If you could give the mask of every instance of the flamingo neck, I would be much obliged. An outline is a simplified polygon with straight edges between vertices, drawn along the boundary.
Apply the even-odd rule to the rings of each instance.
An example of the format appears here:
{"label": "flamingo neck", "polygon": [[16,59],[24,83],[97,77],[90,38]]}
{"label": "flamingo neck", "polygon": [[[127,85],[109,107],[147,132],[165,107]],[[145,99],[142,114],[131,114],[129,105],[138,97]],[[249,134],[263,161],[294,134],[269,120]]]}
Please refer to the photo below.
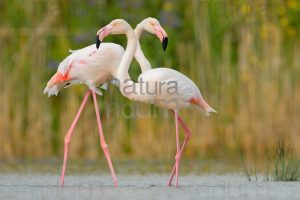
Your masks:
{"label": "flamingo neck", "polygon": [[129,68],[135,52],[136,50],[137,42],[135,34],[132,28],[130,28],[126,33],[127,40],[127,44],[126,49],[124,53],[120,62],[119,67],[117,73],[117,77],[116,77],[119,81],[121,86],[125,84],[122,84],[127,81],[125,80],[131,80],[131,79],[128,73]]}
{"label": "flamingo neck", "polygon": [[134,30],[136,36],[137,42],[137,48],[135,54],[135,58],[139,64],[141,68],[141,71],[144,72],[152,68],[150,63],[145,56],[141,48],[140,41],[140,37],[142,33],[143,33],[145,29],[144,28],[141,24],[138,24]]}
{"label": "flamingo neck", "polygon": [[[132,29],[128,31],[127,32],[126,34],[127,38],[127,44],[125,52],[122,58],[118,69],[116,78],[118,79],[119,83],[119,88],[123,96],[124,96],[132,100],[140,101],[144,101],[148,99],[144,97],[146,96],[139,93],[141,85],[132,81],[130,77],[128,72],[130,65],[131,62],[136,51],[137,41],[136,36],[133,30]],[[131,87],[135,88],[137,89],[135,90],[139,92],[128,92],[126,88]]]}

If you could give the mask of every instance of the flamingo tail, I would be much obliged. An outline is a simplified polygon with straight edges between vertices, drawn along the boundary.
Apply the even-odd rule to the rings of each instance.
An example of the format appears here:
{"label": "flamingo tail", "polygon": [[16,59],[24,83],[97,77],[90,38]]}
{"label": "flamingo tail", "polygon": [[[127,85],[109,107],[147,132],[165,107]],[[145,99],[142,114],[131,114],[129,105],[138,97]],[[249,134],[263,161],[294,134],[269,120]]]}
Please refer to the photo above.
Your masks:
{"label": "flamingo tail", "polygon": [[210,115],[208,114],[212,112],[217,113],[217,111],[210,106],[209,105],[203,98],[193,98],[189,101],[193,104],[196,104],[197,105],[202,109],[205,111],[206,115]]}
{"label": "flamingo tail", "polygon": [[202,100],[199,105],[201,108],[205,110],[207,116],[208,115],[212,112],[217,113],[217,111],[210,106],[208,104],[205,100]]}
{"label": "flamingo tail", "polygon": [[49,81],[47,84],[47,85],[44,90],[44,94],[47,94],[48,92],[48,97],[52,96],[53,95],[57,96],[59,91],[65,87],[66,86],[65,81],[67,81],[67,79],[66,77],[61,75],[61,74],[57,72],[57,73],[53,75],[53,76]]}

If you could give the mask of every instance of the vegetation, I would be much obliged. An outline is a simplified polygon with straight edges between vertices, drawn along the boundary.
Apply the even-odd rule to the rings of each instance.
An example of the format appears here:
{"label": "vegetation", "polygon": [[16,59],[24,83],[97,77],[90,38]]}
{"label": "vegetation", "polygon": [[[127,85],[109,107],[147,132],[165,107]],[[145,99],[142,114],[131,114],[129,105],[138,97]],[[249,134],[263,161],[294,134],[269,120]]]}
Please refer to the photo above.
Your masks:
{"label": "vegetation", "polygon": [[[46,83],[56,70],[60,61],[68,55],[68,50],[81,48],[95,42],[95,32],[114,18],[124,18],[134,26],[145,17],[152,16],[158,18],[169,35],[169,44],[166,54],[162,52],[158,39],[148,33],[142,36],[142,47],[153,66],[168,66],[180,71],[194,80],[211,106],[218,110],[218,114],[207,117],[194,108],[180,111],[193,133],[183,157],[194,159],[213,158],[238,159],[235,138],[239,141],[238,151],[242,152],[243,162],[265,160],[265,152],[272,152],[278,137],[291,140],[295,154],[300,154],[300,108],[299,104],[300,100],[300,2],[296,0],[239,0],[235,1],[203,0],[180,1],[96,0],[81,1],[77,0],[2,0],[0,4],[0,49],[0,159],[23,158],[40,158],[61,157],[63,152],[63,139],[81,102],[86,90],[86,86],[75,86],[63,91],[56,97],[48,98],[42,93]],[[175,127],[172,114],[152,106],[132,102],[122,97],[117,88],[111,85],[104,96],[98,98],[105,136],[114,160],[126,158],[165,159],[173,159],[175,148]],[[79,121],[72,140],[70,154],[72,158],[96,159],[103,155],[100,147],[94,111],[91,100]],[[283,175],[283,179],[294,177],[293,171],[286,168],[291,163],[277,153],[275,161],[275,176]],[[109,37],[105,40],[126,45],[125,36]],[[140,71],[135,61],[130,72],[133,78],[137,77]]]}
{"label": "vegetation", "polygon": [[298,181],[300,176],[300,169],[299,171],[300,163],[299,156],[295,155],[295,153],[292,147],[288,146],[285,142],[279,139],[278,138],[278,143],[276,147],[276,150],[275,155],[273,159],[271,159],[273,163],[273,166],[269,167],[266,174],[266,180],[270,180],[270,171],[272,174],[272,179],[275,181]]}

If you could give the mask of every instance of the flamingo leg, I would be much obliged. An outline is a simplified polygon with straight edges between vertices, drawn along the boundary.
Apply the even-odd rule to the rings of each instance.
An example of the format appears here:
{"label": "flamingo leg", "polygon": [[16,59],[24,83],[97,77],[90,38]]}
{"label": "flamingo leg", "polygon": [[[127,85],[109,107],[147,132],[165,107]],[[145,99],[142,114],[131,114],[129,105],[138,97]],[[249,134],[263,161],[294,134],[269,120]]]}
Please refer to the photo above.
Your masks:
{"label": "flamingo leg", "polygon": [[178,120],[178,113],[175,109],[174,111],[175,120],[176,136],[176,147],[175,164],[175,178],[176,176],[175,185],[177,188],[178,184],[178,178],[179,168],[181,153],[180,151],[179,138],[178,121],[177,118]]}
{"label": "flamingo leg", "polygon": [[98,105],[95,92],[93,91],[92,90],[92,94],[94,102],[95,109],[96,115],[98,126],[98,130],[100,138],[100,143],[104,153],[109,166],[110,171],[114,182],[114,184],[117,188],[118,184],[117,179],[115,175],[115,174],[111,160],[108,149],[108,146],[104,138],[104,136],[102,128],[101,121],[99,113]]}
{"label": "flamingo leg", "polygon": [[[177,114],[177,119],[179,123],[180,123],[183,128],[185,132],[185,138],[180,151],[180,155],[182,155],[184,149],[186,144],[190,138],[191,137],[191,133],[188,127],[187,126],[183,121],[181,117]],[[174,175],[176,170],[176,162],[175,164],[172,171],[171,175],[168,182],[168,186],[172,186],[171,185],[173,178]]]}
{"label": "flamingo leg", "polygon": [[87,100],[91,93],[91,92],[92,91],[88,90],[85,96],[77,113],[73,121],[71,126],[68,131],[64,139],[64,157],[62,171],[60,181],[60,186],[63,186],[64,184],[64,180],[66,167],[67,163],[68,155],[68,149],[71,139],[73,132],[74,129],[82,112],[84,107],[85,107]]}

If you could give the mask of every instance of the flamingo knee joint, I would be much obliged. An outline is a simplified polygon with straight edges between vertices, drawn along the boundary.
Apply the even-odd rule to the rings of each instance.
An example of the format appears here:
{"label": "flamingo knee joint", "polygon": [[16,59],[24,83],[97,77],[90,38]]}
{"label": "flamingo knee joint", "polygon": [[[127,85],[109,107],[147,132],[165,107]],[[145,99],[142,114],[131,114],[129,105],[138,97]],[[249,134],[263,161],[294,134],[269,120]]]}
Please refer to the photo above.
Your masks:
{"label": "flamingo knee joint", "polygon": [[190,139],[191,135],[191,133],[187,134],[186,133],[186,138],[189,139]]}
{"label": "flamingo knee joint", "polygon": [[109,146],[105,143],[101,143],[102,150],[103,149],[107,149],[108,147]]}
{"label": "flamingo knee joint", "polygon": [[180,158],[180,153],[177,153],[175,156],[175,160],[179,160]]}
{"label": "flamingo knee joint", "polygon": [[69,137],[65,137],[64,139],[64,143],[68,145],[70,144],[70,138]]}

